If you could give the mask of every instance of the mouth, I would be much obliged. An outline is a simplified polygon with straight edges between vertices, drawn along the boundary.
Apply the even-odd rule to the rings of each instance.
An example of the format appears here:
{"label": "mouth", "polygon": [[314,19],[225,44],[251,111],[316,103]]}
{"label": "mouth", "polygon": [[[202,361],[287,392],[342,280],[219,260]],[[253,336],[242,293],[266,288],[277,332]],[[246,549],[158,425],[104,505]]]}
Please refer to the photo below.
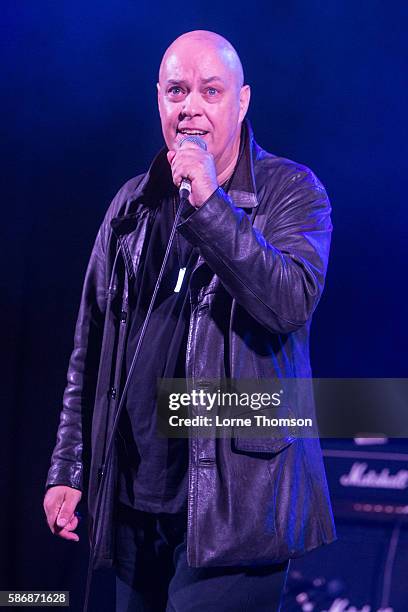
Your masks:
{"label": "mouth", "polygon": [[187,128],[183,128],[181,129],[177,129],[177,134],[180,134],[186,136],[190,135],[193,136],[197,136],[202,137],[209,133],[208,132],[208,131],[196,129]]}

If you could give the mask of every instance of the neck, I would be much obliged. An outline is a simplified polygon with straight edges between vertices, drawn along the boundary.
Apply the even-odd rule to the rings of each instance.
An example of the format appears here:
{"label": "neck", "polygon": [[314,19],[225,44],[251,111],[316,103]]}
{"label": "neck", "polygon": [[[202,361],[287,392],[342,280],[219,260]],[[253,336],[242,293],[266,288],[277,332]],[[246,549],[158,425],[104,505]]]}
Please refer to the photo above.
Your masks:
{"label": "neck", "polygon": [[240,147],[240,137],[236,140],[234,153],[231,159],[227,165],[219,174],[217,172],[217,180],[219,185],[221,185],[230,178],[235,168],[237,161],[239,153]]}

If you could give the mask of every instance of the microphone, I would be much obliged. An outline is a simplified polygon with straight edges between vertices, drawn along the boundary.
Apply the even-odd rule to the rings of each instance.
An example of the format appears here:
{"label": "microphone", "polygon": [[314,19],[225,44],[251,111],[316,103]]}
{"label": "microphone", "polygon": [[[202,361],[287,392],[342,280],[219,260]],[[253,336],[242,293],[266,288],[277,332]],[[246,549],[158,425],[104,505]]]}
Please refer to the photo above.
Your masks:
{"label": "microphone", "polygon": [[[195,144],[205,151],[207,150],[207,146],[204,140],[198,136],[192,135],[188,135],[181,139],[178,145],[180,149],[185,142],[191,142]],[[183,176],[179,189],[179,194],[180,200],[187,199],[190,195],[192,190],[191,187],[191,181],[187,178]]]}

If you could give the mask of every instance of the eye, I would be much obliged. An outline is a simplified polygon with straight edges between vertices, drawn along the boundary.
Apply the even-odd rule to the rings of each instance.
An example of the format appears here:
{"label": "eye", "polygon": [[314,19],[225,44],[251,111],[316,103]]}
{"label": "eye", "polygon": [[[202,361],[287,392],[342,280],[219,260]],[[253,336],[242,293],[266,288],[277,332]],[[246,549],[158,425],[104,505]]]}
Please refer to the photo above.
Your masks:
{"label": "eye", "polygon": [[173,97],[177,97],[181,95],[183,92],[180,86],[171,86],[168,90],[168,94],[172,95]]}
{"label": "eye", "polygon": [[207,94],[211,97],[214,97],[218,92],[218,90],[217,89],[213,87],[209,87],[207,90]]}

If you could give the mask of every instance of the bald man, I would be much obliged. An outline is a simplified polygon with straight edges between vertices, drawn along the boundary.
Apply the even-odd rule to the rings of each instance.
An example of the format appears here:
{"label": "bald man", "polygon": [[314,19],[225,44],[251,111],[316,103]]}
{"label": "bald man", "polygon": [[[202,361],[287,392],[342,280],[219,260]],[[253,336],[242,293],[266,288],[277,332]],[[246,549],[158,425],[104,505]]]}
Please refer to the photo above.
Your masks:
{"label": "bald man", "polygon": [[[51,532],[70,541],[78,541],[76,507],[85,488],[88,494],[92,568],[114,566],[117,579],[116,612],[150,610],[156,612],[279,611],[289,560],[336,538],[318,439],[299,438],[293,431],[281,430],[275,437],[167,438],[157,436],[157,378],[188,378],[200,383],[210,379],[310,379],[309,346],[310,321],[323,289],[330,244],[330,206],[324,187],[307,167],[266,152],[256,144],[246,115],[251,95],[237,53],[228,41],[214,32],[193,31],[178,37],[163,54],[157,87],[158,103],[165,145],[146,172],[127,182],[112,201],[97,236],[85,279],[57,439],[48,476],[44,507]],[[301,407],[309,417],[313,415],[312,393],[306,393]],[[173,225],[177,229],[163,265]],[[188,198],[180,200],[179,187]]]}

